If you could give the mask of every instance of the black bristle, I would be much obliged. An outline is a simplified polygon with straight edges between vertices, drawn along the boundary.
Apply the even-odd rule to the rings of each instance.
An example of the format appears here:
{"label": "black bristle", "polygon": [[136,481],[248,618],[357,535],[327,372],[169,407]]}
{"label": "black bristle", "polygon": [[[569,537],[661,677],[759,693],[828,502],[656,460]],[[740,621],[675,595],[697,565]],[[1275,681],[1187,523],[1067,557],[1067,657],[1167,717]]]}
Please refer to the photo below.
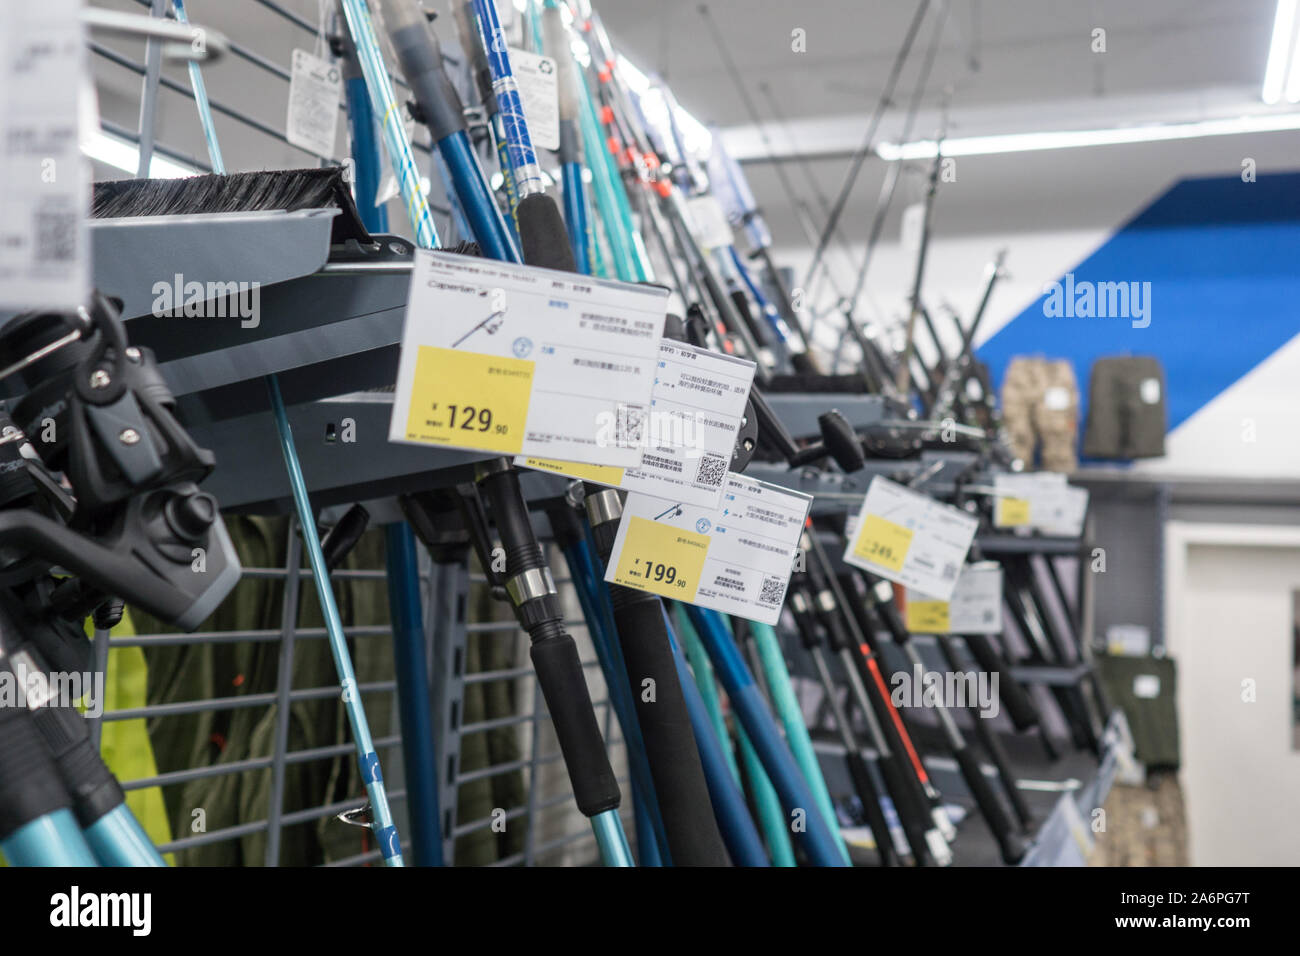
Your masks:
{"label": "black bristle", "polygon": [[90,214],[95,218],[118,218],[277,210],[292,211],[304,209],[337,208],[342,212],[333,219],[331,242],[338,244],[351,239],[368,243],[371,237],[362,223],[341,167],[323,167],[295,170],[277,170],[206,175],[179,179],[138,179],[95,183]]}

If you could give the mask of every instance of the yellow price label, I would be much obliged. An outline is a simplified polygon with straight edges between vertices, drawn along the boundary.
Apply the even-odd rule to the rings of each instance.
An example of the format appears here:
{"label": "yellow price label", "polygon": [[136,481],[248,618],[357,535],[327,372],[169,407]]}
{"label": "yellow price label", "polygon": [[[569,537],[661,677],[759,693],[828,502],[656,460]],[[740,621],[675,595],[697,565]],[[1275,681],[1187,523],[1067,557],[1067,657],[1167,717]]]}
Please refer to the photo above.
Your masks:
{"label": "yellow price label", "polygon": [[633,516],[625,534],[623,546],[615,573],[615,583],[686,602],[693,601],[698,588],[710,540],[707,535],[686,531],[655,521]]}
{"label": "yellow price label", "polygon": [[994,524],[999,527],[1014,527],[1026,525],[1030,522],[1030,501],[1025,499],[1006,497],[998,497]]}
{"label": "yellow price label", "polygon": [[593,465],[576,462],[528,457],[524,463],[526,467],[572,477],[613,487],[620,487],[626,469],[618,467]]}
{"label": "yellow price label", "polygon": [[522,446],[531,393],[535,363],[531,361],[429,346],[420,346],[406,427],[406,440],[432,444],[517,454]]}
{"label": "yellow price label", "polygon": [[868,514],[861,524],[854,549],[855,556],[894,572],[899,572],[902,568],[913,537],[913,530],[873,514]]}
{"label": "yellow price label", "polygon": [[914,633],[929,634],[949,633],[950,629],[950,603],[946,601],[919,601],[907,600],[905,610],[907,631]]}

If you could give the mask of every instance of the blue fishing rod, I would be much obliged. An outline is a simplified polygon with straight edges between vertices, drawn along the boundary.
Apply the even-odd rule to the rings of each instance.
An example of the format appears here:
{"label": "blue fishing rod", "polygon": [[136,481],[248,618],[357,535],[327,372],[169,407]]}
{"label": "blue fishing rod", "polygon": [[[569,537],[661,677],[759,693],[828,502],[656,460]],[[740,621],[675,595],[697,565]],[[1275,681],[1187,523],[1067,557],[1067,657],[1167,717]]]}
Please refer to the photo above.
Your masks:
{"label": "blue fishing rod", "polygon": [[[423,617],[419,593],[419,579],[414,536],[406,522],[385,525],[386,573],[392,629],[408,812],[414,861],[419,866],[439,866],[443,864],[438,795],[437,763],[424,641]],[[376,122],[357,52],[348,31],[341,30],[341,69],[346,93],[356,205],[363,224],[372,235],[388,233],[387,209],[375,203],[382,166],[376,134]]]}
{"label": "blue fishing rod", "polygon": [[747,730],[788,815],[802,814],[803,828],[795,832],[796,839],[815,866],[847,866],[827,823],[818,811],[816,800],[774,722],[751,673],[720,615],[715,611],[686,604],[686,612],[702,641],[740,721]]}
{"label": "blue fishing rod", "polygon": [[[362,702],[356,684],[355,674],[324,558],[299,458],[276,376],[272,375],[266,379],[274,419],[290,483],[301,532],[326,625],[327,635],[343,694],[342,698],[354,739],[361,774],[370,804],[370,824],[385,862],[389,866],[403,866],[399,837],[393,821],[379,762]],[[226,172],[220,152],[209,101],[198,65],[191,60],[190,69],[194,96],[207,143],[213,172],[223,176]],[[413,156],[407,143],[405,164],[393,163],[401,181],[415,186],[414,195],[408,197],[408,208],[418,195],[427,224],[421,232],[433,245],[437,240],[427,203],[419,191]],[[385,128],[391,137],[393,124],[404,141],[405,135],[394,105],[392,110],[384,109]],[[188,23],[182,0],[173,0],[176,17],[182,23]],[[342,0],[346,12],[350,7],[365,6],[357,0]],[[365,56],[359,43],[356,50],[364,66]]]}
{"label": "blue fishing rod", "polygon": [[556,61],[560,141],[558,153],[562,171],[562,193],[564,205],[564,218],[578,271],[590,275],[588,203],[583,175],[582,137],[580,125],[580,103],[577,85],[581,80],[577,73],[571,50],[571,39],[558,0],[545,0],[541,18],[546,52]]}
{"label": "blue fishing rod", "polygon": [[[617,810],[622,798],[605,748],[574,641],[563,628],[563,616],[554,582],[530,523],[517,472],[504,458],[477,464],[475,482],[488,500],[507,558],[505,586],[517,618],[531,638],[530,655],[556,731],[579,809],[590,819],[604,863],[613,866],[632,866],[631,854]],[[459,100],[443,69],[441,54],[426,18],[413,1],[381,0],[390,36],[422,114],[449,169],[454,188],[484,254],[508,263],[521,261],[468,139]],[[405,130],[395,116],[397,109],[372,23],[363,0],[341,0],[376,113],[385,116],[386,142],[404,194],[422,245],[432,248],[438,243],[428,206],[418,183]]]}
{"label": "blue fishing rod", "polygon": [[637,837],[642,866],[671,864],[666,836],[641,731],[626,678],[626,670],[599,564],[594,556],[587,527],[567,501],[560,499],[548,504],[546,510],[556,542],[565,556],[584,617],[596,648],[606,684],[623,732],[633,788],[634,807],[638,821]]}

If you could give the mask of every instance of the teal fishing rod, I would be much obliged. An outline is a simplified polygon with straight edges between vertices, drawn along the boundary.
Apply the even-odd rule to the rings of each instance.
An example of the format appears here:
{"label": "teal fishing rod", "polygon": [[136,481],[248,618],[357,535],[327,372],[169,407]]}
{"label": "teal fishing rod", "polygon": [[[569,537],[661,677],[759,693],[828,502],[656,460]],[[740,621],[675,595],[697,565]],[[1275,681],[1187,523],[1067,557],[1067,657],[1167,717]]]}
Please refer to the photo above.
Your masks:
{"label": "teal fishing rod", "polygon": [[[477,464],[475,482],[488,502],[508,560],[503,585],[519,621],[531,638],[530,656],[557,735],[578,807],[590,820],[603,861],[610,866],[633,866],[631,854],[618,812],[621,796],[597,721],[576,645],[564,627],[558,592],[530,522],[517,471],[503,458]],[[566,253],[567,238],[554,203],[541,192],[525,196],[516,212],[520,226],[522,253],[515,247],[465,132],[460,102],[443,71],[440,52],[426,20],[415,3],[381,0],[393,45],[428,126],[447,165],[454,188],[484,255],[506,262],[550,265],[572,271],[572,256],[557,260],[556,231]],[[396,111],[378,43],[363,0],[343,0],[345,17],[377,112],[389,117]],[[420,217],[413,225],[431,248],[438,241],[423,194],[407,203],[408,212]],[[385,125],[395,169],[410,155],[409,143],[400,123]],[[515,114],[526,135],[516,89],[512,108],[503,105],[503,113]],[[402,176],[402,188],[419,192],[418,179]]]}
{"label": "teal fishing rod", "polygon": [[[328,639],[342,693],[342,699],[354,740],[360,771],[368,795],[371,827],[386,865],[403,866],[400,839],[393,820],[380,765],[356,681],[355,674],[320,543],[316,522],[276,375],[266,377],[276,427],[302,535],[325,622]],[[418,206],[423,214],[423,225],[416,228],[421,239],[436,245],[438,237],[424,196],[419,186],[412,154],[394,104],[383,110],[386,137],[393,138],[393,126],[405,147],[405,162],[393,159],[410,211]],[[218,145],[212,114],[198,65],[191,60],[190,68],[194,94],[214,173],[224,175],[226,171]],[[172,0],[177,18],[182,23],[188,22],[182,0]],[[364,4],[356,0],[342,0],[345,11],[359,6],[364,12]],[[357,54],[365,69],[366,54],[357,42]]]}

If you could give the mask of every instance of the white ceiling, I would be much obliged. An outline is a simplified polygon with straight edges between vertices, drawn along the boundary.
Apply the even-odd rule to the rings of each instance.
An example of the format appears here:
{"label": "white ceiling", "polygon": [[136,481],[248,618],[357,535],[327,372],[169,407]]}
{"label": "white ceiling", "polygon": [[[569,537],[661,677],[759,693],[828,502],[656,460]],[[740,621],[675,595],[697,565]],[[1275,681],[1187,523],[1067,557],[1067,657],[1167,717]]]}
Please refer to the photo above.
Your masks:
{"label": "white ceiling", "polygon": [[[943,89],[951,88],[950,134],[1118,125],[1256,110],[1275,6],[1273,0],[953,0],[916,134],[933,135]],[[810,179],[826,197],[834,198],[917,4],[912,0],[805,0],[793,5],[757,0],[711,0],[709,6],[775,148],[795,155],[816,149],[820,158],[785,163],[786,178],[822,222]],[[957,182],[945,184],[936,207],[937,236],[1111,227],[1180,176],[1236,173],[1244,156],[1256,159],[1261,173],[1296,167],[1300,133],[1285,132],[960,159]],[[617,44],[639,67],[665,75],[681,104],[701,120],[725,127],[729,143],[758,142],[749,116],[694,0],[592,0]],[[313,36],[252,0],[188,0],[190,15],[273,61],[286,65],[294,46],[311,47]],[[210,95],[283,130],[288,84],[233,55],[204,71]],[[309,165],[310,156],[217,114],[226,163],[232,170]],[[803,234],[773,163],[747,163],[748,176],[780,246],[802,246]],[[140,79],[128,71],[95,58],[101,111],[106,119],[134,129],[138,116]],[[195,157],[204,153],[192,100],[164,91],[159,101],[159,138]],[[845,215],[844,231],[852,241],[864,238],[885,166],[873,158],[866,166]],[[931,12],[921,30],[885,128],[897,131],[937,18]],[[905,175],[896,209],[919,193],[924,171],[919,164]],[[278,0],[315,22],[318,0]],[[140,61],[143,45],[108,38],[103,43]],[[766,83],[790,125],[776,123],[760,85]],[[92,0],[95,5],[141,11],[135,0]],[[1106,29],[1106,53],[1091,52],[1093,29]],[[807,52],[792,52],[792,30],[803,29]],[[171,66],[165,73],[187,88],[185,69]],[[448,16],[434,25],[446,41],[453,35]],[[434,9],[445,9],[444,0],[425,0]]]}

